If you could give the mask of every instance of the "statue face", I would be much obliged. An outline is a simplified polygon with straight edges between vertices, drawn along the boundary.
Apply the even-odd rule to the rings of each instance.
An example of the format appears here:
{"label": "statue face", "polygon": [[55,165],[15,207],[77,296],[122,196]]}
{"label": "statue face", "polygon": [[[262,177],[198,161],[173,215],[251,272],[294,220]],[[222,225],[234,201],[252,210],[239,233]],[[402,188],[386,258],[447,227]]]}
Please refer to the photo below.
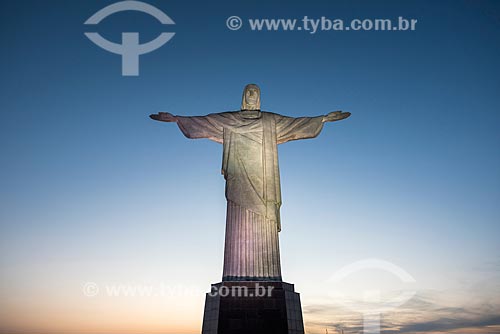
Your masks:
{"label": "statue face", "polygon": [[241,110],[260,110],[260,89],[257,85],[253,84],[248,84],[245,88],[243,94],[243,98]]}
{"label": "statue face", "polygon": [[251,87],[247,89],[245,95],[246,102],[251,105],[255,105],[257,103],[258,97],[258,91],[255,87]]}

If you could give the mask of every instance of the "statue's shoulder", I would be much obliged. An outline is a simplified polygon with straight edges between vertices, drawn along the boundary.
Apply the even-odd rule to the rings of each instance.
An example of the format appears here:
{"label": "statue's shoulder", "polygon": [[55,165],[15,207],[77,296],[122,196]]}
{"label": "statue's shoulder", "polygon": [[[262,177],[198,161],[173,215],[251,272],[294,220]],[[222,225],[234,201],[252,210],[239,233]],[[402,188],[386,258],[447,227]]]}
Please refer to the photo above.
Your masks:
{"label": "statue's shoulder", "polygon": [[265,111],[261,111],[263,115],[265,115],[264,117],[268,118],[272,118],[277,119],[284,117],[284,116],[277,113]]}
{"label": "statue's shoulder", "polygon": [[[242,117],[242,113],[239,109],[238,111],[228,111],[216,113],[214,113],[207,115],[216,119],[225,120],[232,120],[237,121],[242,119],[243,118],[249,118],[247,117]],[[278,119],[283,116],[280,115],[276,113],[265,111],[260,111],[260,115],[261,114],[263,119],[271,120],[272,119]]]}
{"label": "statue's shoulder", "polygon": [[223,111],[225,112],[221,112],[211,113],[205,116],[207,116],[217,118],[233,118],[237,115],[238,111]]}
{"label": "statue's shoulder", "polygon": [[237,110],[239,111],[226,111],[218,113],[217,113],[218,115],[227,116],[233,116],[239,113],[241,111]]}

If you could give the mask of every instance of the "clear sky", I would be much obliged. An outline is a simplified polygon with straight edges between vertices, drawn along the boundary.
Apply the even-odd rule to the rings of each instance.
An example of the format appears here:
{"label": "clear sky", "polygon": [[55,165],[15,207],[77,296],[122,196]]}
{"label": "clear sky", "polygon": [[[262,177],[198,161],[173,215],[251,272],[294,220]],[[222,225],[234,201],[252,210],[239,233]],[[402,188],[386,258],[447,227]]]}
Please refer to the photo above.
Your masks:
{"label": "clear sky", "polygon": [[[315,116],[339,109],[353,113],[349,120],[327,124],[317,139],[286,143],[279,147],[283,201],[280,239],[283,276],[301,295],[306,331],[312,334],[344,328],[345,333],[359,333],[362,316],[332,297],[331,289],[340,289],[346,300],[356,300],[356,294],[374,284],[387,296],[404,288],[396,277],[377,270],[367,270],[333,286],[329,278],[345,266],[368,257],[387,261],[407,271],[414,279],[415,298],[383,316],[382,327],[388,333],[500,333],[500,153],[500,3],[496,1],[225,1],[148,1],[169,15],[177,24],[165,27],[147,14],[128,12],[114,14],[93,28],[82,24],[99,9],[115,1],[1,1],[0,104],[0,333],[200,333],[205,291],[221,278],[225,215],[224,180],[220,174],[222,146],[208,140],[187,140],[175,125],[150,121],[148,114],[164,111],[187,116],[239,109],[243,85],[256,82],[262,90],[262,109],[290,116]],[[233,14],[243,18],[339,18],[344,20],[405,17],[418,19],[415,31],[253,31],[247,26],[235,32],[226,28],[226,19]],[[98,47],[83,35],[89,29],[119,43],[123,31],[139,31],[143,43],[166,31],[176,32],[175,37],[161,48],[140,58],[140,77],[121,77],[121,58]],[[106,288],[114,285],[149,286],[155,291],[147,296],[110,296]],[[96,297],[85,296],[86,281],[99,287]]]}

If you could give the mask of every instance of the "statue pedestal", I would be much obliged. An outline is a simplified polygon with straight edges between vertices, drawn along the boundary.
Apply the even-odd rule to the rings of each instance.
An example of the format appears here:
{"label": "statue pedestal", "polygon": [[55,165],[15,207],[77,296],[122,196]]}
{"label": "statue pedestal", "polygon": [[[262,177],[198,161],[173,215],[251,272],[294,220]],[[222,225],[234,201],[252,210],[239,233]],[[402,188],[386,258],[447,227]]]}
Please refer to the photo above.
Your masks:
{"label": "statue pedestal", "polygon": [[304,334],[304,330],[300,299],[300,295],[294,291],[293,284],[276,281],[224,281],[212,285],[212,292],[206,294],[206,299],[202,330],[202,334]]}

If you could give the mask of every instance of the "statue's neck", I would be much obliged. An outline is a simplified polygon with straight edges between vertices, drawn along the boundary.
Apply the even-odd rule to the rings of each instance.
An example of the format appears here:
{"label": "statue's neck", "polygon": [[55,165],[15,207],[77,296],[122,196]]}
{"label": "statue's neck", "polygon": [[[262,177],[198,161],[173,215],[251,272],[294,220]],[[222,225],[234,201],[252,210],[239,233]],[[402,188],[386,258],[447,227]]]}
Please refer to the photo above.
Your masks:
{"label": "statue's neck", "polygon": [[261,118],[262,114],[260,110],[241,110],[239,113],[241,117],[251,119],[256,119]]}

